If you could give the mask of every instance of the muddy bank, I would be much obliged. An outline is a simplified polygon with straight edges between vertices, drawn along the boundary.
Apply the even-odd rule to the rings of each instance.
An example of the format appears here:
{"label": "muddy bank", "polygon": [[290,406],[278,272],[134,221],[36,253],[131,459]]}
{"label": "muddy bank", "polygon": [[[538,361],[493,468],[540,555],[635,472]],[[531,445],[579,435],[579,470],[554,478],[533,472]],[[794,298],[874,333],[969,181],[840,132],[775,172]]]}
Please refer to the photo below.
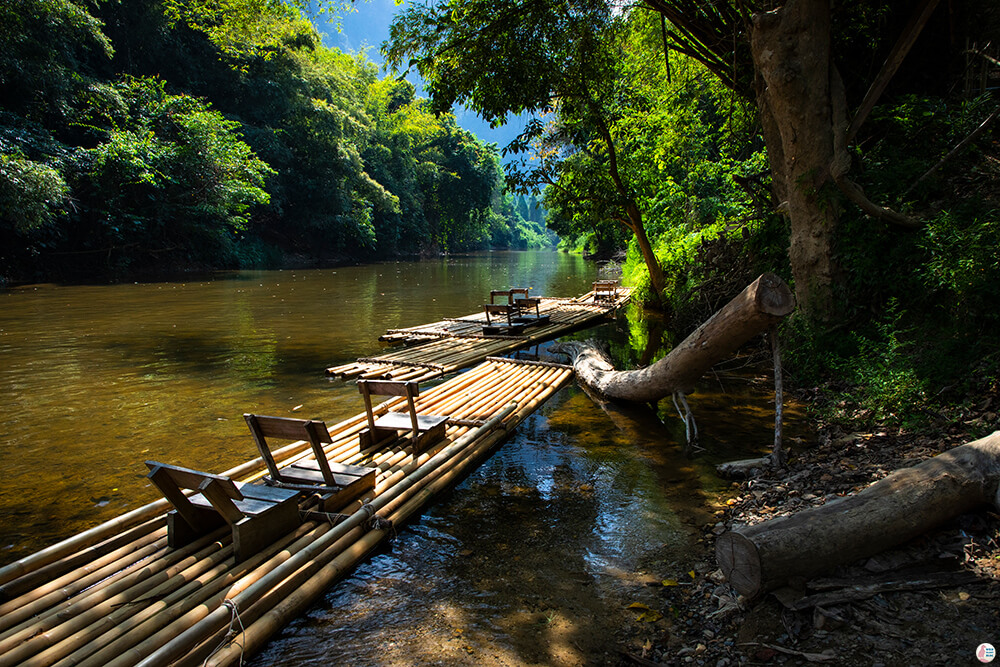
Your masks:
{"label": "muddy bank", "polygon": [[975,412],[943,416],[938,426],[921,432],[881,429],[856,433],[844,425],[818,424],[818,444],[810,448],[794,447],[788,469],[766,473],[752,480],[732,484],[728,493],[720,497],[714,520],[702,526],[698,561],[689,572],[666,570],[654,573],[648,585],[657,594],[652,616],[639,614],[625,629],[628,637],[616,664],[715,665],[826,663],[840,665],[974,664],[976,647],[984,642],[1000,645],[1000,516],[988,509],[963,516],[901,547],[752,601],[738,597],[725,583],[714,561],[714,540],[727,529],[797,512],[858,490],[900,468],[910,466],[982,435],[983,428],[995,423],[994,398]]}

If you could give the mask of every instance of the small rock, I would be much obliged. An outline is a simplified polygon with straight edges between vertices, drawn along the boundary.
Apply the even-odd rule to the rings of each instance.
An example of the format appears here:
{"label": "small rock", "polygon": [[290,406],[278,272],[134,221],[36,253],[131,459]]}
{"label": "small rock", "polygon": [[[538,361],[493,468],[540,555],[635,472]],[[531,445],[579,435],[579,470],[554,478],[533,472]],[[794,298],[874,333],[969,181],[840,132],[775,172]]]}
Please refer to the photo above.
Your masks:
{"label": "small rock", "polygon": [[694,650],[694,655],[700,655],[706,651],[707,649],[706,645],[704,644],[699,643]]}

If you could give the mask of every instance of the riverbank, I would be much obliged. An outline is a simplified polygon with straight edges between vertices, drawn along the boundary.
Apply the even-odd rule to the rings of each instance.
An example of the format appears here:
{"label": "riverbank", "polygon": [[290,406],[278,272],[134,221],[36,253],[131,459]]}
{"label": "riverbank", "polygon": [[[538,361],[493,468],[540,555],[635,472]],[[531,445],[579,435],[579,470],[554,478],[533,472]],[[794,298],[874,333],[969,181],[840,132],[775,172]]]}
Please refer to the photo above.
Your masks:
{"label": "riverbank", "polygon": [[[647,579],[658,603],[635,608],[634,618],[623,627],[624,646],[617,659],[621,665],[701,665],[790,664],[823,663],[854,666],[970,663],[980,642],[999,644],[1000,612],[1000,515],[989,509],[963,515],[905,545],[839,569],[804,585],[805,592],[832,591],[828,603],[793,612],[781,603],[796,596],[770,594],[752,602],[734,596],[714,562],[714,541],[723,531],[799,511],[857,491],[899,469],[980,437],[985,426],[995,424],[1000,397],[994,386],[992,394],[981,396],[976,409],[940,415],[938,423],[920,430],[892,429],[855,430],[849,422],[817,424],[816,446],[792,450],[788,468],[735,484],[719,501],[715,522],[703,525],[698,558],[689,571],[653,571]],[[863,599],[839,601],[835,591],[849,585],[883,585],[883,591]],[[824,392],[813,390],[798,397],[814,405],[824,400]],[[935,581],[938,585],[917,586],[916,581]]]}

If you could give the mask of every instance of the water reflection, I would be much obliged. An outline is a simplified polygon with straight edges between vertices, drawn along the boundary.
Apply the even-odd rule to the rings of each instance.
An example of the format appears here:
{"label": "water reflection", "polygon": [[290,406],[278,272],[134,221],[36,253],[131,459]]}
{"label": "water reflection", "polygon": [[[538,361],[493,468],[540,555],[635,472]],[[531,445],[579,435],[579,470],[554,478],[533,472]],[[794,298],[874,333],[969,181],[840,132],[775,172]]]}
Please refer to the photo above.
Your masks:
{"label": "water reflection", "polygon": [[307,271],[242,272],[189,281],[93,286],[36,285],[0,291],[0,454],[5,466],[0,481],[0,564],[153,499],[141,461],[152,458],[209,470],[222,470],[255,455],[241,416],[245,412],[321,418],[332,423],[358,413],[362,404],[353,386],[326,381],[322,369],[379,352],[378,336],[387,328],[408,326],[478,310],[491,288],[530,284],[538,294],[574,295],[587,291],[596,269],[578,257],[551,252],[502,253]]}
{"label": "water reflection", "polygon": [[[601,404],[573,385],[563,390],[524,423],[494,456],[411,525],[400,531],[394,545],[361,565],[333,589],[303,618],[286,627],[251,664],[285,666],[343,664],[380,666],[421,664],[496,665],[524,664],[577,665],[613,662],[614,633],[636,618],[628,606],[636,602],[662,607],[662,594],[645,583],[669,578],[682,581],[696,560],[694,546],[703,525],[713,519],[714,503],[726,484],[714,475],[715,462],[752,456],[770,446],[772,411],[766,385],[745,369],[739,374],[711,375],[689,399],[702,424],[702,453],[683,446],[684,425],[668,411]],[[663,329],[623,318],[578,336],[610,341],[619,367],[662,356]],[[793,420],[799,415],[794,405],[788,410]]]}
{"label": "water reflection", "polygon": [[[0,450],[5,474],[0,477],[0,562],[8,561],[152,499],[142,460],[155,459],[210,470],[223,470],[255,454],[241,417],[242,412],[321,418],[332,424],[362,410],[354,385],[326,381],[322,369],[376,352],[382,331],[476,311],[490,289],[527,284],[538,294],[571,295],[587,291],[597,271],[579,258],[555,253],[495,253],[479,256],[310,271],[240,273],[202,281],[104,286],[37,286],[0,292]],[[496,455],[412,525],[401,529],[395,546],[364,563],[254,661],[256,665],[569,664],[592,662],[606,650],[630,603],[653,599],[641,575],[676,577],[690,569],[692,539],[711,516],[710,501],[722,487],[711,466],[718,460],[750,456],[770,445],[769,391],[744,380],[719,382],[713,374],[689,400],[701,426],[703,453],[693,456],[682,447],[683,425],[662,405],[659,413],[603,407],[573,386],[565,389],[522,425]],[[662,356],[663,324],[640,319],[634,314],[580,335],[610,340],[621,365],[638,365]]]}
{"label": "water reflection", "polygon": [[630,442],[579,389],[567,388],[523,424],[512,439],[456,489],[400,534],[391,550],[373,557],[333,590],[305,618],[293,623],[252,663],[257,665],[552,664],[587,664],[614,644],[611,638],[631,602],[650,596],[650,591],[634,573],[688,567],[696,513],[707,517],[700,496],[663,489],[662,475],[693,491],[697,481],[676,470],[658,471],[660,464],[646,457],[646,449],[679,451],[675,442]]}

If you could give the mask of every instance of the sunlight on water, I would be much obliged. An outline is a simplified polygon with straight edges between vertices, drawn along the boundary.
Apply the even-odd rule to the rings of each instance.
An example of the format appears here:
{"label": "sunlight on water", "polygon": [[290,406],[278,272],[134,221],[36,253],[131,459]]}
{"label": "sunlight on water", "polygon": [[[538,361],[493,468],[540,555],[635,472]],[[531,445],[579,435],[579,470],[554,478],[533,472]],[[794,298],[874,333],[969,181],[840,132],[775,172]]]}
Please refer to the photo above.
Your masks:
{"label": "sunlight on water", "polygon": [[506,253],[306,271],[244,272],[182,282],[84,286],[33,285],[0,292],[0,452],[5,470],[0,477],[0,564],[154,499],[142,461],[152,459],[218,472],[256,455],[242,418],[244,412],[320,418],[331,424],[360,412],[363,404],[353,386],[325,379],[324,368],[381,351],[376,338],[388,328],[410,326],[479,309],[490,289],[529,284],[537,294],[567,296],[585,293],[597,270],[581,258],[553,252]]}
{"label": "sunlight on water", "polygon": [[[0,480],[0,564],[152,500],[143,460],[152,459],[217,472],[257,455],[242,419],[243,412],[321,418],[331,424],[361,412],[362,403],[354,385],[325,379],[324,368],[379,353],[378,336],[385,331],[478,311],[490,289],[529,285],[537,295],[572,296],[587,292],[597,268],[579,257],[533,251],[320,270],[236,273],[199,281],[98,286],[30,286],[0,292],[0,455],[5,465]],[[701,451],[683,447],[684,427],[664,400],[658,412],[598,405],[573,384],[528,418],[487,462],[398,534],[393,545],[367,560],[254,658],[253,665],[582,664],[613,644],[609,635],[629,616],[628,605],[651,594],[642,577],[681,576],[690,569],[694,543],[726,484],[713,475],[718,461],[756,455],[770,445],[773,412],[766,367],[708,376],[690,400],[702,431]],[[644,364],[660,355],[663,328],[632,316],[577,335],[609,341],[619,366]],[[801,416],[791,406],[789,435]]]}

